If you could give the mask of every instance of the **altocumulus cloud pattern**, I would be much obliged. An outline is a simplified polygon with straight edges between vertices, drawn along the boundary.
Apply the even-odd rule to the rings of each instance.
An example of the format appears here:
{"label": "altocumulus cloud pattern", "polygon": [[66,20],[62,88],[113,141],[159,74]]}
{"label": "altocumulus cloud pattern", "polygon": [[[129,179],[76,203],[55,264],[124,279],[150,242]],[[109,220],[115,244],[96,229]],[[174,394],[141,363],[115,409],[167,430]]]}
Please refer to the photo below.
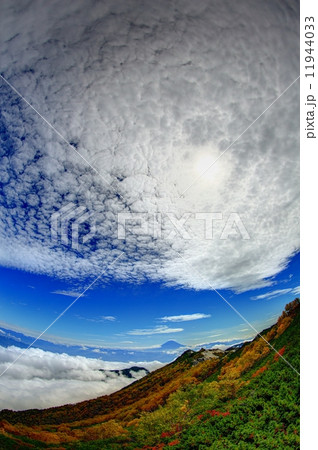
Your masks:
{"label": "altocumulus cloud pattern", "polygon": [[[182,195],[204,167],[218,157],[298,76],[298,3],[294,1],[187,1],[87,1],[65,2],[56,0],[20,2],[4,0],[1,4],[1,74],[101,173],[101,178],[5,83],[1,81],[2,110],[1,117],[2,162],[0,176],[3,198],[0,227],[0,263],[6,266],[67,278],[98,274],[124,250],[123,258],[109,268],[106,276],[125,281],[160,280],[169,285],[196,288],[232,288],[240,291],[266,285],[269,278],[284,268],[299,245],[298,218],[298,83],[294,84],[217,162],[207,173]],[[225,218],[235,211],[242,219],[251,239],[239,239],[234,235],[225,241],[217,238],[222,226],[221,221],[215,223],[215,239],[185,239],[176,233],[169,239],[160,239],[144,233],[130,233],[125,240],[117,238],[117,214],[124,213],[173,213],[177,218],[190,216],[187,222],[198,235],[202,234],[203,221],[193,221],[193,214],[200,212],[221,212]],[[51,216],[70,202],[94,214],[95,236],[77,249],[55,243],[50,238]]]}

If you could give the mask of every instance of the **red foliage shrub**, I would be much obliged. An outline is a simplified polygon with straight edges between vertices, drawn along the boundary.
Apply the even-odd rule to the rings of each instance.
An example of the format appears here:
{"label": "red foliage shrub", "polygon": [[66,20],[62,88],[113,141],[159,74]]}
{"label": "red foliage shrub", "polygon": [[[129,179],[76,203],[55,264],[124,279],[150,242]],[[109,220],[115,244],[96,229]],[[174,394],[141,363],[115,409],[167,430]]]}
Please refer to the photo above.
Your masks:
{"label": "red foliage shrub", "polygon": [[264,371],[268,369],[268,367],[266,366],[262,366],[264,367],[259,368],[257,371],[252,374],[252,376],[253,378],[259,375],[264,372]]}
{"label": "red foliage shrub", "polygon": [[182,426],[179,424],[175,424],[177,425],[174,425],[172,430],[168,432],[162,432],[161,437],[162,438],[170,437],[177,433],[182,431]]}
{"label": "red foliage shrub", "polygon": [[178,445],[180,442],[177,438],[176,440],[172,441],[169,443],[167,444],[170,446]]}
{"label": "red foliage shrub", "polygon": [[278,361],[279,357],[283,355],[285,352],[286,348],[284,345],[275,355],[274,357],[275,361]]}
{"label": "red foliage shrub", "polygon": [[220,415],[220,412],[219,412],[215,410],[209,410],[206,412],[212,416],[212,417],[218,415],[216,416]]}
{"label": "red foliage shrub", "polygon": [[[224,417],[230,415],[230,411],[222,412],[214,410],[208,410],[205,412],[211,416],[211,417],[218,416],[222,416]],[[204,416],[204,414],[201,414],[197,416],[200,421]]]}
{"label": "red foliage shrub", "polygon": [[170,437],[171,435],[171,433],[169,432],[162,432],[161,437],[162,438]]}

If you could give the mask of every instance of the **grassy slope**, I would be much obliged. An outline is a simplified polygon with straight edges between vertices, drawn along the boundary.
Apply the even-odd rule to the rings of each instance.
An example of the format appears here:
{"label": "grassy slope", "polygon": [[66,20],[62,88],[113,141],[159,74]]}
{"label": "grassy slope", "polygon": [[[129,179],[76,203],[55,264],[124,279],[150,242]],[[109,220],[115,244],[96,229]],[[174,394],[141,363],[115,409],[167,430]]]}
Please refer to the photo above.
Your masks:
{"label": "grassy slope", "polygon": [[[18,413],[2,412],[0,419],[5,419],[11,423],[4,426],[5,433],[0,440],[0,448],[44,448],[51,445],[60,448],[102,449],[171,448],[180,449],[231,448],[235,449],[256,448],[299,448],[299,418],[298,404],[299,376],[259,338],[234,352],[224,353],[218,361],[212,360],[193,365],[201,355],[188,352],[173,363],[162,368],[115,394],[75,405],[41,411],[33,410]],[[299,307],[296,301],[283,315],[275,326],[263,333],[275,348],[298,370],[299,366]],[[25,427],[39,422],[39,427]],[[26,425],[9,425],[20,422]]]}

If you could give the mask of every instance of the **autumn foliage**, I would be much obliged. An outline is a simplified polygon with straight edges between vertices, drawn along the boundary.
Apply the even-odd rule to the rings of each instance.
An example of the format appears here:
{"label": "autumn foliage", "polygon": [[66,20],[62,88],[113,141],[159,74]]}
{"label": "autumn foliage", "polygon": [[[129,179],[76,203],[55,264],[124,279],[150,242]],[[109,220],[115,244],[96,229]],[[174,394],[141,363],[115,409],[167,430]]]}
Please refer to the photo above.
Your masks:
{"label": "autumn foliage", "polygon": [[268,366],[264,365],[266,366],[263,366],[253,373],[252,376],[253,378],[261,374],[266,370],[268,369]]}
{"label": "autumn foliage", "polygon": [[[242,442],[241,448],[298,448],[299,444],[297,393],[298,379],[282,357],[294,366],[298,366],[299,314],[299,298],[288,304],[275,325],[241,348],[218,353],[217,357],[203,360],[203,352],[187,351],[175,361],[150,374],[116,393],[93,400],[41,411],[35,410],[17,412],[7,411],[0,412],[0,448],[20,448],[27,438],[34,448],[41,449],[51,445],[61,449],[92,448],[160,449],[165,447],[188,448],[220,448],[238,448],[238,444]],[[268,343],[277,350],[275,354]]]}

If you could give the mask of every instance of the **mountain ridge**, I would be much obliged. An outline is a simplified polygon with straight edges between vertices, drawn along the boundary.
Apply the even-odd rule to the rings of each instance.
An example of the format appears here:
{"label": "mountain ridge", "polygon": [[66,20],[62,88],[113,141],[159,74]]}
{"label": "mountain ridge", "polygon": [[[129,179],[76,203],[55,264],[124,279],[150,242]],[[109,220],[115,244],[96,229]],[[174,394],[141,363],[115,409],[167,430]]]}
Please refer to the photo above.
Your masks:
{"label": "mountain ridge", "polygon": [[[32,348],[37,348],[41,350],[61,354],[65,353],[71,356],[83,356],[87,358],[100,359],[111,362],[139,364],[145,361],[158,361],[162,363],[171,363],[175,357],[181,354],[183,348],[192,348],[198,351],[203,344],[195,346],[188,346],[172,340],[167,341],[157,347],[124,349],[120,348],[86,346],[56,343],[48,340],[39,339]],[[34,337],[29,336],[19,332],[14,331],[4,327],[0,327],[0,345],[6,348],[13,346],[24,349],[28,348],[34,342]],[[241,340],[236,339],[225,341],[217,341],[204,344],[205,349],[219,347],[224,349],[234,344],[242,342]]]}

